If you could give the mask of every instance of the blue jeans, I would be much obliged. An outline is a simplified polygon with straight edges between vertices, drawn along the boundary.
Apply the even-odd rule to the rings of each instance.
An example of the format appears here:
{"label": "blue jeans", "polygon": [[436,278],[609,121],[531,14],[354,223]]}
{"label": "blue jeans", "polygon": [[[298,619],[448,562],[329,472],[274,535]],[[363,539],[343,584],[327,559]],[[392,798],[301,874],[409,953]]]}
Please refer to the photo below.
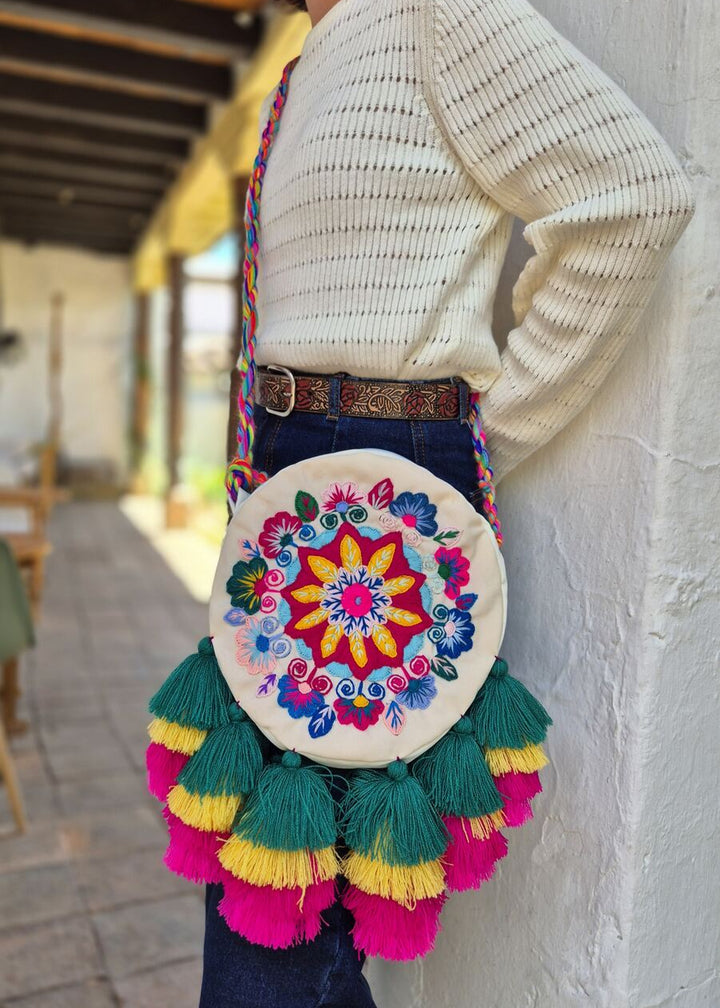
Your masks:
{"label": "blue jeans", "polygon": [[[361,972],[364,957],[354,950],[351,936],[352,918],[338,900],[324,915],[326,923],[320,935],[312,943],[277,951],[254,945],[232,932],[216,910],[223,888],[215,884],[207,887],[204,971],[200,1008],[375,1008],[370,989]],[[333,380],[330,415],[295,412],[284,419],[268,414],[263,407],[256,407],[255,467],[272,475],[284,467],[316,455],[347,449],[378,448],[389,450],[415,461],[455,487],[482,513],[470,430],[464,419],[428,421],[414,421],[334,416],[339,396],[339,381]],[[343,775],[336,773],[336,786],[342,787]]]}

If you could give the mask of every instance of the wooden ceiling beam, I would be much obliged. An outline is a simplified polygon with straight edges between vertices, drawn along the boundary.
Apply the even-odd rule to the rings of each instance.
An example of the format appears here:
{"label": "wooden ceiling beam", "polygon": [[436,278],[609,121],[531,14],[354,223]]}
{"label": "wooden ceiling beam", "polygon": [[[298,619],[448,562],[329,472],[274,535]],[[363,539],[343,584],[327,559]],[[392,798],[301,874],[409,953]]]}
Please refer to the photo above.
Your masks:
{"label": "wooden ceiling beam", "polygon": [[9,197],[27,197],[49,202],[51,205],[71,209],[80,206],[94,206],[102,212],[102,208],[128,208],[142,212],[150,212],[158,200],[159,194],[147,193],[79,183],[76,179],[71,178],[48,180],[26,175],[20,175],[4,172],[0,164],[0,205]]}
{"label": "wooden ceiling beam", "polygon": [[28,116],[15,113],[4,113],[0,109],[0,145],[17,143],[40,150],[71,153],[128,162],[134,165],[144,164],[177,165],[189,155],[190,148],[187,140],[183,138],[161,136],[148,133],[86,125],[40,116]]}
{"label": "wooden ceiling beam", "polygon": [[51,229],[44,231],[24,226],[22,222],[0,222],[0,235],[7,240],[13,240],[30,245],[46,244],[61,246],[80,248],[88,251],[127,256],[132,252],[135,243],[123,238],[107,238],[68,231],[56,232]]}
{"label": "wooden ceiling beam", "polygon": [[134,170],[113,160],[100,158],[74,157],[70,154],[59,154],[53,158],[42,152],[21,145],[3,144],[0,150],[0,172],[47,181],[59,180],[63,182],[70,180],[76,185],[86,183],[132,192],[141,192],[158,198],[174,178],[174,173],[160,169]]}
{"label": "wooden ceiling beam", "polygon": [[42,225],[46,223],[76,229],[82,227],[94,233],[98,233],[132,237],[141,232],[148,220],[148,214],[134,209],[111,209],[82,206],[72,206],[64,207],[53,202],[36,197],[15,196],[2,193],[0,197],[0,216],[19,218]]}
{"label": "wooden ceiling beam", "polygon": [[51,116],[59,120],[113,129],[123,129],[174,137],[189,138],[204,132],[208,123],[205,106],[171,101],[167,99],[149,98],[12,74],[0,71],[0,109],[12,113],[42,117]]}
{"label": "wooden ceiling beam", "polygon": [[228,9],[237,12],[258,11],[267,0],[183,0],[183,2],[194,2],[203,6],[218,7]]}
{"label": "wooden ceiling beam", "polygon": [[0,24],[0,64],[11,60],[11,65],[45,76],[59,70],[85,82],[120,90],[146,88],[166,96],[190,101],[227,99],[231,91],[232,73],[228,66],[197,62],[183,58],[155,55],[113,45],[106,45]]}
{"label": "wooden ceiling beam", "polygon": [[0,214],[0,235],[5,236],[22,234],[35,241],[54,239],[60,241],[73,238],[90,242],[111,243],[116,246],[129,250],[133,248],[137,241],[137,236],[108,229],[92,229],[82,225],[74,226],[69,223],[29,220],[17,215],[9,214],[2,210]]}
{"label": "wooden ceiling beam", "polygon": [[177,3],[164,0],[41,0],[0,0],[0,12],[24,18],[31,18],[35,24],[58,24],[103,32],[119,42],[125,39],[139,40],[153,46],[160,45],[190,56],[219,58],[233,60],[248,54],[259,43],[262,27],[261,19],[254,16],[248,25],[239,23],[232,10],[218,10],[195,3]]}

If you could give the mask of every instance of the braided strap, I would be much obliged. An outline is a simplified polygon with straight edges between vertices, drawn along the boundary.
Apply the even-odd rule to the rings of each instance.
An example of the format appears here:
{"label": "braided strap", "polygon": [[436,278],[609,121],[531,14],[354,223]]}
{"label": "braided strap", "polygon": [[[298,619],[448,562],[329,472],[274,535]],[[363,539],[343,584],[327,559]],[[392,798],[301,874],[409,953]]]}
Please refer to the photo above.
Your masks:
{"label": "braided strap", "polygon": [[276,91],[269,118],[264,128],[247,190],[245,213],[245,239],[243,271],[242,349],[237,365],[240,377],[238,400],[237,456],[229,463],[226,476],[226,490],[234,503],[237,499],[239,488],[250,492],[267,477],[252,467],[252,456],[255,430],[254,421],[255,352],[257,323],[258,225],[261,189],[270,148],[277,131],[280,114],[286,100],[290,75],[300,56],[296,56],[286,64]]}
{"label": "braided strap", "polygon": [[480,394],[474,391],[470,396],[469,418],[472,436],[473,446],[477,469],[478,485],[483,491],[483,500],[482,505],[483,511],[492,528],[499,547],[503,542],[503,538],[500,521],[495,503],[495,492],[493,480],[493,472],[488,451],[486,445],[486,436],[483,428],[480,404]]}

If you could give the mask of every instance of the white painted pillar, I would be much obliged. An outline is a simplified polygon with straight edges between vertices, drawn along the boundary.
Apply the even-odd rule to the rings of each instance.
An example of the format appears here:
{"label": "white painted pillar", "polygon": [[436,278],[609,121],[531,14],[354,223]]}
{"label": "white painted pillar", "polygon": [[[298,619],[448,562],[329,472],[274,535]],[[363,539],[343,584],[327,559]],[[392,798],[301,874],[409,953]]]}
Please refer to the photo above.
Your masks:
{"label": "white painted pillar", "polygon": [[537,820],[510,834],[510,852],[494,879],[478,893],[450,897],[437,950],[424,962],[399,967],[374,961],[368,969],[379,1008],[714,1008],[720,1004],[720,888],[716,861],[720,852],[718,662],[720,631],[720,421],[720,331],[719,94],[717,66],[720,14],[717,0],[535,0],[535,7],[625,89],[675,149],[695,185],[697,213],[673,252],[634,339],[592,404],[544,449],[501,483],[498,503],[505,527],[510,609],[504,652],[512,671],[530,685],[555,718],[547,746],[553,765],[542,775],[546,792],[535,801]]}

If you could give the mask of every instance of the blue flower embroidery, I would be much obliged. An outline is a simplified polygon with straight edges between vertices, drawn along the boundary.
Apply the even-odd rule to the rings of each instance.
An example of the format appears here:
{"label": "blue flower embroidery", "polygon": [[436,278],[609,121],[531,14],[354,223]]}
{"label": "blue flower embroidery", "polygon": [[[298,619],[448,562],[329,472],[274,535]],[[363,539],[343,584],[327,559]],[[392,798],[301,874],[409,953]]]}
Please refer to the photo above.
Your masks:
{"label": "blue flower embroidery", "polygon": [[428,633],[429,638],[435,643],[438,655],[454,659],[463,652],[471,650],[475,628],[469,613],[456,609],[448,610],[443,606],[437,606],[434,614],[437,619]]}
{"label": "blue flower embroidery", "polygon": [[428,708],[437,694],[437,688],[433,676],[426,675],[416,679],[410,679],[406,688],[397,694],[397,701],[409,709],[423,710]]}
{"label": "blue flower embroidery", "polygon": [[426,493],[411,493],[406,491],[401,493],[389,504],[389,510],[395,517],[400,518],[405,525],[414,529],[422,535],[431,536],[437,534],[438,526],[436,521],[437,507],[430,503]]}
{"label": "blue flower embroidery", "polygon": [[311,715],[320,709],[324,704],[324,699],[322,694],[311,688],[306,683],[297,681],[289,675],[284,675],[278,682],[278,704],[288,710],[292,718],[297,719]]}

